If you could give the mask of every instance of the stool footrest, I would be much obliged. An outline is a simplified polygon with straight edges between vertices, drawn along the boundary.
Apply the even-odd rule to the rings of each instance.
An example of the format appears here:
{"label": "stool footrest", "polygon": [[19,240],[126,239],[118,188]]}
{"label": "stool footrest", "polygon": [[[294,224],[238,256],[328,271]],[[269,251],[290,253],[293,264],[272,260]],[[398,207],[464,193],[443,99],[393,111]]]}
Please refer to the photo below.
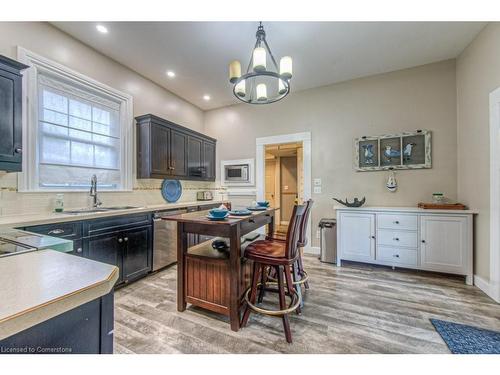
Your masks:
{"label": "stool footrest", "polygon": [[[289,303],[288,308],[280,310],[274,310],[264,309],[255,305],[250,302],[249,294],[252,288],[250,286],[246,291],[244,295],[245,301],[250,308],[251,309],[259,313],[271,316],[276,316],[280,317],[294,311],[299,307],[301,302],[300,298],[298,294],[295,290],[291,296],[287,295],[291,300],[290,305]],[[278,285],[278,282],[267,282],[266,285]],[[258,282],[257,287],[259,287],[263,284]]]}

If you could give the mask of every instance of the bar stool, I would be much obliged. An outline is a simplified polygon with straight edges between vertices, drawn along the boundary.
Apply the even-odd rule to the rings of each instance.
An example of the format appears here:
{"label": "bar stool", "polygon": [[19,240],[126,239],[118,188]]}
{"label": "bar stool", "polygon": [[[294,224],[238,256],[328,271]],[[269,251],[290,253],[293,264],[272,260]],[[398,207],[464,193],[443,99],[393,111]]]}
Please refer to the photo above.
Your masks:
{"label": "bar stool", "polygon": [[[301,302],[292,279],[291,270],[291,266],[296,263],[299,255],[298,246],[300,227],[305,211],[305,205],[295,205],[293,211],[285,241],[261,240],[253,242],[247,246],[244,256],[248,259],[253,261],[252,285],[247,290],[244,295],[246,305],[241,324],[242,327],[246,326],[249,318],[250,312],[253,311],[267,315],[274,316],[281,316],[282,318],[286,339],[288,343],[292,342],[289,320],[288,314],[298,309]],[[264,309],[256,305],[257,293],[260,287],[261,289],[266,286],[258,282],[262,272],[263,274],[268,266],[276,270],[277,282],[267,283],[273,284],[278,286],[279,300],[280,310],[272,310]],[[290,303],[286,305],[286,296],[290,297]],[[285,290],[284,277],[285,277],[288,294]]]}
{"label": "bar stool", "polygon": [[[294,284],[302,285],[303,283],[306,289],[309,289],[309,285],[308,281],[309,277],[303,266],[302,255],[303,248],[307,245],[308,241],[307,234],[307,225],[313,203],[312,199],[307,200],[309,201],[304,202],[305,207],[305,211],[300,224],[300,228],[298,246],[300,249],[298,258],[296,263],[292,266],[292,270],[293,274],[297,273],[300,277],[300,279],[294,281]],[[266,236],[267,240],[281,241],[285,241],[286,237],[281,236],[274,234]],[[268,275],[270,274],[263,273],[261,283],[265,285],[267,279],[274,281],[275,277]],[[260,292],[258,301],[262,303],[264,289],[263,287]]]}

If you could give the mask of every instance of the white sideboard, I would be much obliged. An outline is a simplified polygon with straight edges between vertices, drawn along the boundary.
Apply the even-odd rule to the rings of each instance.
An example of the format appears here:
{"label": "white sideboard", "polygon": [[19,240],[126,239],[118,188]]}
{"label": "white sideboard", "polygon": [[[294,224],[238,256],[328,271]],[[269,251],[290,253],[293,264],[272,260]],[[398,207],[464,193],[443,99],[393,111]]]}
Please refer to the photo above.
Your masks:
{"label": "white sideboard", "polygon": [[341,266],[343,260],[355,261],[389,266],[441,272],[466,276],[466,284],[473,285],[473,216],[476,212],[469,210],[427,210],[417,208],[395,207],[363,207],[357,208],[335,207],[337,219],[337,266]]}

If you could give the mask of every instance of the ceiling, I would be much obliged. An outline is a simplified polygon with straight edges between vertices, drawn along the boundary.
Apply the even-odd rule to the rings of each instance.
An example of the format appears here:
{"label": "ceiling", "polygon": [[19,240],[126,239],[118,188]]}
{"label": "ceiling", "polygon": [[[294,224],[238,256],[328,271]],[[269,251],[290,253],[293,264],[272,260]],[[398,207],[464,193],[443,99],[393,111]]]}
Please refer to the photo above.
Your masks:
{"label": "ceiling", "polygon": [[[277,61],[281,56],[290,55],[293,59],[292,92],[326,85],[360,77],[407,68],[457,57],[486,24],[476,22],[264,22],[268,43]],[[247,66],[255,40],[256,22],[102,22],[108,29],[107,35],[97,32],[95,22],[54,22],[53,25],[115,60],[130,68],[204,110],[239,103],[232,93],[232,87],[228,80],[228,64],[235,59],[241,60],[242,68]],[[167,77],[166,70],[172,70],[177,75],[173,78]],[[210,95],[210,101],[203,100],[203,95]]]}

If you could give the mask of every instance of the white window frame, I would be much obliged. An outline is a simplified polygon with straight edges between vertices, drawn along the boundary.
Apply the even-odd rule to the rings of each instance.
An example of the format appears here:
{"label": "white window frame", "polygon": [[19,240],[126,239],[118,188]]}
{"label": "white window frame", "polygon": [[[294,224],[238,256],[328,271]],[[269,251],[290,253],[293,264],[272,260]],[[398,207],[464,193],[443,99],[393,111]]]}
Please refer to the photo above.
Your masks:
{"label": "white window frame", "polygon": [[101,191],[133,191],[133,99],[131,95],[119,91],[71,69],[37,54],[22,47],[17,46],[17,60],[31,67],[24,72],[23,79],[23,123],[22,127],[23,135],[23,153],[22,172],[18,174],[18,192],[78,192],[88,190],[75,188],[67,189],[44,189],[39,186],[38,167],[39,163],[38,124],[38,73],[43,71],[61,78],[76,85],[88,87],[111,97],[120,104],[120,173],[121,177],[119,189],[101,189]]}

